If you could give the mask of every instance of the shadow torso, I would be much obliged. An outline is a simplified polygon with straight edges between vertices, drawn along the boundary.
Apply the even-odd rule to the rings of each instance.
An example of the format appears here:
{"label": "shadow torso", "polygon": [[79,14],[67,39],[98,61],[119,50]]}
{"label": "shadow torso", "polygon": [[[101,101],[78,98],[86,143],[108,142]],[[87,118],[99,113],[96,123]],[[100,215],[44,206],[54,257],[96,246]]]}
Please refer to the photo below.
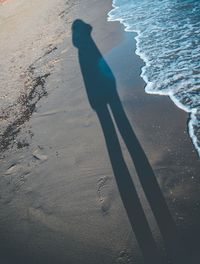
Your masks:
{"label": "shadow torso", "polygon": [[82,38],[81,43],[78,48],[79,52],[79,61],[84,81],[88,97],[90,103],[92,108],[95,109],[100,107],[109,103],[111,99],[115,97],[116,93],[116,88],[115,79],[111,70],[98,49],[93,40],[91,36],[86,35]]}

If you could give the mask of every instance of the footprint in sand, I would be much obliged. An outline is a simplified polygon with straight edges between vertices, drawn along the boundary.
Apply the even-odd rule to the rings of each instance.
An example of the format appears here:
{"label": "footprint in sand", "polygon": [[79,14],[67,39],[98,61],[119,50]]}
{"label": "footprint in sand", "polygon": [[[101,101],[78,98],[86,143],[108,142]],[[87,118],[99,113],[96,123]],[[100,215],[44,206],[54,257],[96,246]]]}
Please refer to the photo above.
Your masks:
{"label": "footprint in sand", "polygon": [[111,193],[109,181],[110,181],[110,177],[106,176],[102,176],[98,181],[98,187],[97,191],[98,195],[98,201],[100,204],[102,213],[105,214],[107,214],[111,206]]}
{"label": "footprint in sand", "polygon": [[14,164],[12,165],[6,170],[5,175],[12,175],[16,174],[25,175],[29,174],[31,170],[30,166],[23,165],[19,164]]}
{"label": "footprint in sand", "polygon": [[133,259],[131,255],[127,250],[124,250],[120,252],[118,257],[116,261],[116,264],[131,264],[135,263],[133,261]]}

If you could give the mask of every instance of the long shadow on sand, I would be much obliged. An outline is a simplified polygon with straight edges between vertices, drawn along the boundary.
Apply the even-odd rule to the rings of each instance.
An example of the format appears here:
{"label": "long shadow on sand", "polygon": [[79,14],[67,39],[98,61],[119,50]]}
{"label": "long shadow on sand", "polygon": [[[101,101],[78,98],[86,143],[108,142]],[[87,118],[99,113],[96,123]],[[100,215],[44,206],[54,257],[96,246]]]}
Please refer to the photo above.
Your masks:
{"label": "long shadow on sand", "polygon": [[111,70],[98,49],[91,35],[92,27],[81,20],[75,20],[72,26],[72,40],[73,44],[78,50],[78,54],[80,66],[85,85],[86,90],[89,101],[92,108],[96,112],[102,128],[112,167],[121,197],[122,201],[127,213],[130,222],[144,257],[145,263],[165,263],[161,259],[142,207],[128,169],[124,160],[118,137],[112,120],[111,113],[118,129],[126,145],[132,159],[145,194],[152,210],[163,238],[168,255],[173,261],[174,264],[178,263],[182,264],[186,262],[185,255],[182,249],[181,242],[178,235],[175,224],[171,216],[151,166],[132,128],[121,104],[119,96],[116,89],[116,81]]}

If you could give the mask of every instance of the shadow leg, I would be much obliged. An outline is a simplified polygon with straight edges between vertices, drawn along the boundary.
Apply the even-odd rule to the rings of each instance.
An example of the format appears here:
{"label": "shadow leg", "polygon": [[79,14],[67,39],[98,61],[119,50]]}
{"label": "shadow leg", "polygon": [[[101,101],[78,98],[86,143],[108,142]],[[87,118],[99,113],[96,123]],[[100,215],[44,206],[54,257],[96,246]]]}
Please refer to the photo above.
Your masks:
{"label": "shadow leg", "polygon": [[137,173],[145,194],[153,212],[155,217],[161,233],[163,237],[167,251],[174,261],[174,263],[179,263],[181,264],[186,263],[186,255],[183,249],[183,246],[176,227],[162,193],[152,168],[137,138],[125,113],[119,98],[116,99],[109,103],[115,120],[115,121],[124,141],[128,149],[136,169]]}
{"label": "shadow leg", "polygon": [[160,261],[160,257],[156,247],[156,245],[144,213],[129,172],[124,160],[119,142],[113,122],[108,109],[106,106],[105,106],[97,110],[97,114],[103,131],[109,155],[114,174],[124,207],[125,207],[129,220],[136,236],[138,242],[143,254],[146,263],[150,264],[161,263],[165,263]]}

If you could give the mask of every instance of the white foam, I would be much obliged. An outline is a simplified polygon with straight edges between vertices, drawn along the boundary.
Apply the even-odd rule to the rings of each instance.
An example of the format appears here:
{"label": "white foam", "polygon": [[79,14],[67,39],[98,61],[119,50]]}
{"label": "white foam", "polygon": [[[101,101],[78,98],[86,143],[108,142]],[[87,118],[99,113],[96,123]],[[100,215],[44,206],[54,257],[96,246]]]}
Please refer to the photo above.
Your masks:
{"label": "white foam", "polygon": [[[120,2],[121,6],[117,6],[117,1],[113,0],[113,9],[108,13],[108,21],[118,21],[125,26],[125,31],[134,32],[136,33],[135,39],[136,41],[136,54],[143,60],[146,65],[142,67],[141,76],[144,80],[146,84],[145,91],[149,94],[155,94],[169,96],[176,106],[188,113],[190,112],[188,126],[189,134],[200,157],[200,136],[196,135],[193,127],[200,126],[197,119],[197,109],[200,98],[198,91],[200,84],[200,77],[199,73],[192,77],[192,73],[193,69],[199,69],[199,48],[197,44],[194,49],[192,45],[199,39],[190,40],[190,36],[196,26],[196,33],[199,35],[200,31],[198,28],[198,24],[194,26],[190,24],[190,19],[184,17],[186,24],[181,25],[181,32],[178,24],[179,20],[175,19],[175,23],[167,17],[170,25],[161,25],[156,20],[160,10],[156,10],[159,6],[160,2],[156,4],[157,0],[142,0],[139,2],[132,0],[125,2],[126,3]],[[146,17],[141,2],[143,1],[150,6],[151,9]],[[169,0],[164,0],[162,3],[165,16],[165,10],[169,9],[171,4]],[[151,34],[155,34],[156,42],[153,38],[151,44]],[[139,5],[138,9],[139,16],[137,17],[137,5]],[[200,11],[200,4],[197,3],[199,9]],[[146,31],[147,27],[152,28],[148,30]],[[166,43],[168,47],[164,47]]]}

